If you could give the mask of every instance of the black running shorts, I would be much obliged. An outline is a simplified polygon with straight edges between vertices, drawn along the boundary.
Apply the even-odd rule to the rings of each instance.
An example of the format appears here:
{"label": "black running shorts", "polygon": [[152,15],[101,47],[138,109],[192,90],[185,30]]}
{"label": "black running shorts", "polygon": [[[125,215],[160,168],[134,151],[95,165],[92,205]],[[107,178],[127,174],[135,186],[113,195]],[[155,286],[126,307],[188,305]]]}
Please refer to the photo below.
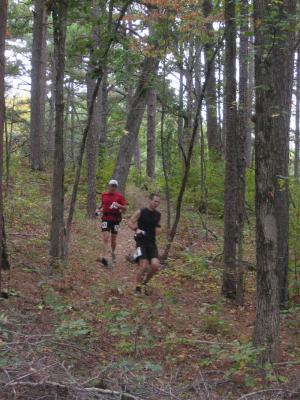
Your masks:
{"label": "black running shorts", "polygon": [[136,253],[138,256],[136,261],[145,259],[151,262],[152,259],[160,257],[159,256],[158,249],[156,244],[154,243],[148,242],[138,242],[137,245],[137,253]]}
{"label": "black running shorts", "polygon": [[111,221],[102,221],[101,224],[101,228],[102,232],[109,232],[113,234],[118,234],[119,228],[119,222]]}

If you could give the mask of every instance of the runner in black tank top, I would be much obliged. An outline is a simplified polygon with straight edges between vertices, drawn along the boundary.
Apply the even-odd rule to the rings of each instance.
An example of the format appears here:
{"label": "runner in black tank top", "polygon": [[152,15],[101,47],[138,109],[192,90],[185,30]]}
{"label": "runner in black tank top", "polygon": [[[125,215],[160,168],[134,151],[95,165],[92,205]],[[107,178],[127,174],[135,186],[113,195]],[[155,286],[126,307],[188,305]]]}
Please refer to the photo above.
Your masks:
{"label": "runner in black tank top", "polygon": [[129,227],[135,231],[136,246],[137,250],[135,256],[136,261],[138,261],[140,268],[137,278],[137,283],[136,292],[141,293],[143,287],[145,294],[148,294],[146,287],[147,284],[153,276],[159,270],[160,264],[158,256],[158,251],[156,243],[156,233],[157,229],[160,225],[161,214],[156,210],[160,203],[160,196],[156,194],[151,194],[148,207],[138,210],[131,218],[129,222]]}

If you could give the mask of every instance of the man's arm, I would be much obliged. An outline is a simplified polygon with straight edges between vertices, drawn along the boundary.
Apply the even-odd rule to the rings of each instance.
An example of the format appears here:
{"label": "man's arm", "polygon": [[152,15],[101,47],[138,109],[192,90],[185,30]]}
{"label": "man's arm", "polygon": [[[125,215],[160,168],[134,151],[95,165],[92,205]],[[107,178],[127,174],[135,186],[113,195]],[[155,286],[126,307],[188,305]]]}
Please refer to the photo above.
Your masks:
{"label": "man's arm", "polygon": [[128,206],[126,205],[124,205],[117,203],[118,208],[123,212],[126,212],[128,208]]}
{"label": "man's arm", "polygon": [[98,219],[101,219],[101,214],[103,210],[102,200],[102,196],[101,195],[100,203],[98,207],[95,211],[95,215],[96,215]]}
{"label": "man's arm", "polygon": [[128,202],[126,201],[124,197],[121,197],[119,201],[115,202],[115,203],[120,211],[125,212],[127,211],[128,207]]}
{"label": "man's arm", "polygon": [[129,228],[133,230],[133,231],[137,231],[138,225],[138,220],[139,218],[141,213],[140,210],[137,210],[131,217],[128,222],[128,224]]}

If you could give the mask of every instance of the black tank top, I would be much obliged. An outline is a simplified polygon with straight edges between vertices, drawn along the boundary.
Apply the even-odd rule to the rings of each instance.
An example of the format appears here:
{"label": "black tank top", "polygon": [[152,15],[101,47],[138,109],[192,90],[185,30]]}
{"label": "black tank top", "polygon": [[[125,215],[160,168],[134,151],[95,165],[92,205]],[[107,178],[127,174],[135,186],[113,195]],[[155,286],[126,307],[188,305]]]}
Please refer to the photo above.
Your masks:
{"label": "black tank top", "polygon": [[159,227],[160,220],[161,218],[161,213],[156,210],[151,211],[151,210],[147,208],[144,208],[140,210],[140,216],[138,220],[138,228],[142,230],[146,233],[142,240],[146,241],[155,242],[156,236],[156,228]]}

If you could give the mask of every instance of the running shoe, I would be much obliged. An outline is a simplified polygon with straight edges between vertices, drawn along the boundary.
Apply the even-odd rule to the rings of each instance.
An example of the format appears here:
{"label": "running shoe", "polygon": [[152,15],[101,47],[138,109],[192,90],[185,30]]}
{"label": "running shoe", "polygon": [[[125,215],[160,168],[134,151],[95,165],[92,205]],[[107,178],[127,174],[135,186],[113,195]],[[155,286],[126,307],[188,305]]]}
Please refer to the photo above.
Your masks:
{"label": "running shoe", "polygon": [[109,264],[107,259],[104,257],[101,258],[101,264],[102,262],[103,266],[108,267]]}

